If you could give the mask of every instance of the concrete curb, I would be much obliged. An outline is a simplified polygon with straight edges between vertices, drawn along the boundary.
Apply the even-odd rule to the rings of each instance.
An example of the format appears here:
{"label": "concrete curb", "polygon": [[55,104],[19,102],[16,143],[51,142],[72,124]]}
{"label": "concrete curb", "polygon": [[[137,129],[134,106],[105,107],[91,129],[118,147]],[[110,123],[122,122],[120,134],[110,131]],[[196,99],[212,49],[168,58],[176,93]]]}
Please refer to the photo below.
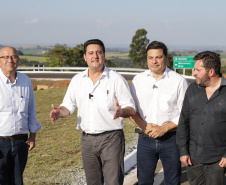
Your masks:
{"label": "concrete curb", "polygon": [[126,173],[133,167],[137,164],[137,150],[134,150],[133,152],[128,155],[124,158],[124,173]]}

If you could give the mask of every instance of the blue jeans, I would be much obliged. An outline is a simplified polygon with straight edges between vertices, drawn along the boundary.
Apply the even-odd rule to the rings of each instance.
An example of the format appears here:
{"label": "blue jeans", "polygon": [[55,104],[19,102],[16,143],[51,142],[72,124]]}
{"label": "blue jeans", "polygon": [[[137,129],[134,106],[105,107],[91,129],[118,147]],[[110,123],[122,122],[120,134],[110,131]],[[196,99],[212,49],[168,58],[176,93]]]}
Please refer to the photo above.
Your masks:
{"label": "blue jeans", "polygon": [[176,137],[175,132],[173,133],[167,133],[163,136],[157,139],[152,138],[145,134],[139,134],[138,146],[137,153],[137,168],[138,184],[141,185],[152,185],[154,182],[154,175],[156,168],[156,167],[159,157],[161,161],[163,166],[164,174],[164,181],[165,185],[180,185],[181,170],[181,166],[179,152],[178,148],[176,144]]}
{"label": "blue jeans", "polygon": [[5,139],[0,138],[0,184],[3,185],[23,185],[23,172],[25,168],[27,160],[28,155],[28,151],[26,142],[27,138],[22,139],[15,140]]}

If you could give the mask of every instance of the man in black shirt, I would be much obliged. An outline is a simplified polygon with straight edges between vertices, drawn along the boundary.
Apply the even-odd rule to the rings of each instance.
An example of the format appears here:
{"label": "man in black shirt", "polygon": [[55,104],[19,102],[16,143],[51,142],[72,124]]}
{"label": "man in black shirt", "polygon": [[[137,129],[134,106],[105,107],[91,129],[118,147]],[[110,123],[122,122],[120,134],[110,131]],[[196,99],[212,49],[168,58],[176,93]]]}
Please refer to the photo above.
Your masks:
{"label": "man in black shirt", "polygon": [[179,148],[181,162],[187,166],[187,172],[189,183],[192,185],[202,184],[213,185],[224,185],[224,176],[226,164],[226,80],[220,72],[221,64],[220,59],[220,55],[209,51],[198,53],[194,58],[195,62],[194,70],[195,69],[194,75],[196,82],[192,83],[187,89],[183,105],[177,130],[177,144]]}

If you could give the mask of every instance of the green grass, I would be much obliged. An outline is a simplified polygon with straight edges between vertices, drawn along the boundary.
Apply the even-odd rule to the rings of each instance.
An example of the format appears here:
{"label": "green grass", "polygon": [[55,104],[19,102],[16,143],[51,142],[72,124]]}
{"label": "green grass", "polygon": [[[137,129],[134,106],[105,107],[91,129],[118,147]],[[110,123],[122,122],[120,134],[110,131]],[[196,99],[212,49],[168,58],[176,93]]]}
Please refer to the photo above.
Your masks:
{"label": "green grass", "polygon": [[46,62],[46,58],[45,57],[37,56],[32,56],[20,55],[20,58],[23,59],[27,59],[29,61],[39,61],[41,63],[45,63]]}
{"label": "green grass", "polygon": [[[46,58],[42,56],[32,56],[20,55],[20,58],[23,59],[27,59],[29,61],[37,61],[44,64],[45,62],[46,64]],[[109,59],[115,58],[124,59],[128,59],[128,53],[117,53],[109,52],[107,53],[106,54],[106,58]]]}
{"label": "green grass", "polygon": [[[36,141],[36,146],[33,150],[29,152],[29,156],[27,165],[24,174],[24,179],[25,185],[36,184],[49,184],[62,183],[69,182],[73,175],[73,171],[82,167],[80,139],[81,131],[76,130],[76,112],[72,115],[66,118],[57,120],[56,124],[54,126],[49,118],[49,114],[51,110],[51,106],[52,102],[55,106],[59,106],[62,101],[66,91],[67,87],[60,87],[62,88],[51,89],[45,90],[35,91],[35,95],[37,116],[37,120],[42,123],[42,127],[40,131],[37,132]],[[136,140],[137,136],[134,132],[135,125],[131,123],[129,119],[125,119],[125,128],[124,128],[126,140],[126,146],[130,144],[130,142]],[[66,174],[67,178],[64,178]]]}
{"label": "green grass", "polygon": [[224,59],[222,56],[221,60],[222,66],[225,65],[226,65],[226,56]]}
{"label": "green grass", "polygon": [[129,59],[128,54],[130,53],[120,53],[112,52],[109,52],[105,53],[106,58],[109,59],[116,58],[116,57],[120,59]]}
{"label": "green grass", "polygon": [[42,51],[46,51],[46,49],[44,48],[42,49],[41,47],[40,49],[36,48],[25,48],[20,51],[22,51],[24,55],[42,55]]}

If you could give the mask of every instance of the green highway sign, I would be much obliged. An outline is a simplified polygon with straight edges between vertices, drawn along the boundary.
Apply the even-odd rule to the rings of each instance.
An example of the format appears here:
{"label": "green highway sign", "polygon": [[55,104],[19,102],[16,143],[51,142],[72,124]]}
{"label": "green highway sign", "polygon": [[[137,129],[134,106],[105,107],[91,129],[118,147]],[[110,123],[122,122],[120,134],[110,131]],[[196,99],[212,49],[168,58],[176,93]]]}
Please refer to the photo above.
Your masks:
{"label": "green highway sign", "polygon": [[188,68],[186,69],[193,68],[194,68],[194,63],[195,65],[194,58],[195,57],[175,57],[173,58],[174,64],[174,69],[183,69]]}

